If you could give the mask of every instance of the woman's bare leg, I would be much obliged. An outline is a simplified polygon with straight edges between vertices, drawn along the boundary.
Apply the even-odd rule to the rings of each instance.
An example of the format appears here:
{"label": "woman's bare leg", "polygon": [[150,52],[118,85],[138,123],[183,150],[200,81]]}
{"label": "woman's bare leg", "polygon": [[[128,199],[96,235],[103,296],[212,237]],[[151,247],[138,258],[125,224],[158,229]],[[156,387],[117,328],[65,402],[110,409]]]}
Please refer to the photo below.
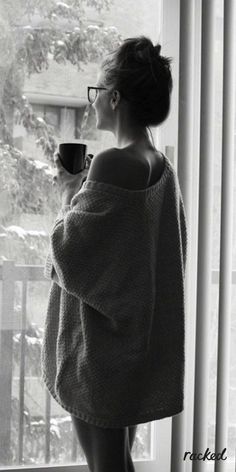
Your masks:
{"label": "woman's bare leg", "polygon": [[137,429],[138,424],[133,426],[128,426],[129,442],[129,450],[127,456],[128,472],[135,472],[134,464],[133,463],[131,453],[132,447],[134,442]]}
{"label": "woman's bare leg", "polygon": [[134,472],[134,468],[130,452],[130,437],[132,444],[134,439],[134,428],[131,426],[131,434],[128,427],[114,429],[112,428],[102,428],[87,423],[72,415],[71,414],[72,421],[76,431],[78,439],[86,457],[89,468],[91,472]]}
{"label": "woman's bare leg", "polygon": [[131,451],[135,438],[135,437],[137,430],[138,425],[133,425],[135,426],[131,426],[127,427],[129,428],[129,435],[130,451]]}
{"label": "woman's bare leg", "polygon": [[95,470],[94,467],[93,445],[92,442],[92,432],[89,424],[72,415],[71,416],[73,425],[75,430],[81,447],[85,455],[89,469],[92,472]]}

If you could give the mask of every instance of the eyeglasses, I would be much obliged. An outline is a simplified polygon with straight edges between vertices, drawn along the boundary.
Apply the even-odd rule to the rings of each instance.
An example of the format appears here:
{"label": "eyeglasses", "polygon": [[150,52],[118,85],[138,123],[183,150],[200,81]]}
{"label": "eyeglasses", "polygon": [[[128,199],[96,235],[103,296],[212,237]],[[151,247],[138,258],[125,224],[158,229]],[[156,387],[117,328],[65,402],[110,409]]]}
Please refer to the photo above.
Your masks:
{"label": "eyeglasses", "polygon": [[97,96],[98,90],[108,90],[107,88],[103,87],[96,87],[88,86],[87,90],[88,94],[88,100],[91,104],[95,101]]}

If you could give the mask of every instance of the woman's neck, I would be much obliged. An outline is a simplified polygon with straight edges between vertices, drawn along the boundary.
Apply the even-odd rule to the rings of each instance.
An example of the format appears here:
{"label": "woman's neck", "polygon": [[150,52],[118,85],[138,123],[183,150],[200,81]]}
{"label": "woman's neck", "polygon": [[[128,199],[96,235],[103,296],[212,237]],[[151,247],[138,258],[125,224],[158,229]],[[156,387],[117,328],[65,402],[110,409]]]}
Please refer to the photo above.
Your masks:
{"label": "woman's neck", "polygon": [[149,138],[147,132],[143,132],[139,131],[139,133],[132,133],[128,135],[116,134],[117,146],[117,147],[121,149],[124,148],[131,146],[140,146],[140,148],[146,148],[146,147],[151,145],[150,139]]}

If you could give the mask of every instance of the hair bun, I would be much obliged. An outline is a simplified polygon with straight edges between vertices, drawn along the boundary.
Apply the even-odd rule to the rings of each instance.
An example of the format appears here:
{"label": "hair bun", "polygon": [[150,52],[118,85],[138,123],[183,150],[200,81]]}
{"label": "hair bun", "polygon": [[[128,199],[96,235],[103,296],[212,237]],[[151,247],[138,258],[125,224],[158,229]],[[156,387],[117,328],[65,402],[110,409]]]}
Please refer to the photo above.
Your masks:
{"label": "hair bun", "polygon": [[159,55],[160,55],[161,47],[161,46],[162,45],[158,44],[154,46],[155,53]]}

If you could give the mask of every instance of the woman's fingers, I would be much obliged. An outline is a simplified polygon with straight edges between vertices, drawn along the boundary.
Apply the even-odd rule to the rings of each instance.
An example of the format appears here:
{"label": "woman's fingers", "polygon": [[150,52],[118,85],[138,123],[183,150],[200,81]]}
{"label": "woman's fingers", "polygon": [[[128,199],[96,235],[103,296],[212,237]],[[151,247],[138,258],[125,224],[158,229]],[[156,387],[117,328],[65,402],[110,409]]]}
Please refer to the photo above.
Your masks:
{"label": "woman's fingers", "polygon": [[76,174],[72,174],[67,171],[63,166],[60,159],[60,155],[57,151],[53,156],[55,168],[56,168],[56,172],[52,180],[52,186],[58,186],[60,191],[66,188],[75,189],[75,193],[82,185],[86,181],[91,161],[91,156],[86,156],[85,162],[85,166],[83,170]]}
{"label": "woman's fingers", "polygon": [[54,175],[52,180],[53,180],[52,184],[54,187],[57,183],[58,185],[58,175],[62,174],[62,166],[59,157],[59,153],[57,152],[53,154],[54,166],[55,164],[57,174]]}
{"label": "woman's fingers", "polygon": [[57,154],[54,154],[54,163],[58,169],[62,169],[63,167],[59,157],[59,153],[55,153]]}
{"label": "woman's fingers", "polygon": [[85,168],[89,168],[91,164],[93,154],[92,156],[92,154],[88,154],[87,156],[86,154],[85,163]]}
{"label": "woman's fingers", "polygon": [[56,153],[54,153],[53,157],[55,165],[56,164],[60,162],[59,156],[59,154],[57,151]]}
{"label": "woman's fingers", "polygon": [[56,152],[53,157],[54,159],[54,163],[56,167],[57,173],[60,176],[66,175],[70,176],[71,174],[66,170],[62,164],[60,157],[59,158],[60,154],[57,152]]}
{"label": "woman's fingers", "polygon": [[57,183],[57,177],[58,176],[54,175],[52,180],[52,184],[54,187]]}

